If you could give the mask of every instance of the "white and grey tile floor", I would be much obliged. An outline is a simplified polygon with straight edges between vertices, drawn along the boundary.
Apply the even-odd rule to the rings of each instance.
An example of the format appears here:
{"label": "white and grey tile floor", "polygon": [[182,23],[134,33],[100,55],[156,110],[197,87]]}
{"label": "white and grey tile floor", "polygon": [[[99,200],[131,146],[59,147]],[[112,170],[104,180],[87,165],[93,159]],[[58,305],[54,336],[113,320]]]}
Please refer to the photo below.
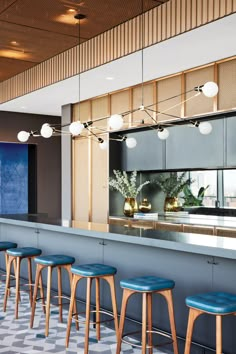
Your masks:
{"label": "white and grey tile floor", "polygon": [[[68,350],[65,349],[65,339],[67,315],[67,311],[63,310],[64,323],[58,323],[58,308],[53,306],[51,311],[50,324],[50,331],[49,335],[46,339],[44,335],[45,323],[45,316],[43,313],[42,308],[39,303],[37,306],[33,330],[29,328],[30,308],[28,298],[28,294],[23,292],[21,296],[21,301],[19,307],[19,320],[14,320],[14,290],[11,291],[11,295],[8,301],[7,312],[3,312],[4,283],[0,283],[0,353],[9,354],[37,354],[41,353],[74,354],[84,354],[84,329],[82,324],[80,330],[76,332],[74,325],[71,330],[70,343]],[[91,327],[90,334],[89,354],[114,354],[116,350],[116,339],[114,330],[102,326],[102,339],[98,343],[95,330]],[[127,354],[139,354],[141,350],[126,344],[122,346],[122,353]],[[155,353],[163,354],[158,350],[154,350]]]}

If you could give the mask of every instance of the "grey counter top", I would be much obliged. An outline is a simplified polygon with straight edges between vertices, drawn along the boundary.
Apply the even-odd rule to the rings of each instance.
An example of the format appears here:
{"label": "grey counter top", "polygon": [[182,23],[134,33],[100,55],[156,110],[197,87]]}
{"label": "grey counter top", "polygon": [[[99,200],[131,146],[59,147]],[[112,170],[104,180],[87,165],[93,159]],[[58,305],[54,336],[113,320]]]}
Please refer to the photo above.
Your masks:
{"label": "grey counter top", "polygon": [[236,238],[232,237],[223,237],[200,234],[185,233],[179,232],[167,231],[139,228],[135,228],[127,226],[102,224],[63,220],[52,220],[44,216],[40,217],[30,216],[7,216],[9,217],[0,218],[0,225],[8,225],[31,228],[44,232],[50,232],[61,233],[68,234],[76,236],[81,236],[132,244],[143,246],[155,247],[192,253],[202,254],[233,259],[236,259]]}

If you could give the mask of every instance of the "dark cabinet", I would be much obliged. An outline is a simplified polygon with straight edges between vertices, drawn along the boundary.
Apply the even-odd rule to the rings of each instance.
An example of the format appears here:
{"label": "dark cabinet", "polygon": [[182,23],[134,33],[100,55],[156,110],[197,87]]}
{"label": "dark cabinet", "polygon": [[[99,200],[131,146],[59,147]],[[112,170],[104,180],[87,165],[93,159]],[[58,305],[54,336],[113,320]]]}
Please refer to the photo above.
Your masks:
{"label": "dark cabinet", "polygon": [[137,143],[136,147],[132,149],[129,148],[124,144],[122,148],[122,169],[127,171],[140,170],[138,171],[153,170],[157,170],[165,168],[164,163],[164,142],[158,138],[156,130],[151,129],[149,130],[143,131],[127,134],[127,137],[133,137],[136,139]]}
{"label": "dark cabinet", "polygon": [[188,169],[195,168],[215,168],[224,166],[224,120],[222,119],[211,121],[213,129],[209,135],[202,135],[198,129],[192,125],[187,125],[177,126],[169,128],[170,134],[166,142],[166,169],[180,169],[184,168]]}
{"label": "dark cabinet", "polygon": [[232,118],[228,118],[225,120],[226,128],[226,166],[229,167],[235,167],[236,165],[236,137],[235,139],[236,131],[236,117],[230,117]]}

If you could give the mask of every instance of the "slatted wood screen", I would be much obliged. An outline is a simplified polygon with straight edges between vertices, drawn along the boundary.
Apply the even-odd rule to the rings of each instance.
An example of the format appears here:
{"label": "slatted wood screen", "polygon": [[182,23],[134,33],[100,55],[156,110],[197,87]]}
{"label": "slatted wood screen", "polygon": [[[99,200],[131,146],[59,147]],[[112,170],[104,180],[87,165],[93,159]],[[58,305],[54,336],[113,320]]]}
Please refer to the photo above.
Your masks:
{"label": "slatted wood screen", "polygon": [[[2,103],[46,86],[91,69],[134,52],[140,50],[142,46],[146,47],[165,40],[200,26],[228,15],[236,11],[236,0],[171,0],[147,12],[143,16],[139,16],[107,31],[83,43],[79,46],[74,47],[39,64],[26,71],[0,83],[0,103]],[[145,31],[141,31],[143,26]]]}

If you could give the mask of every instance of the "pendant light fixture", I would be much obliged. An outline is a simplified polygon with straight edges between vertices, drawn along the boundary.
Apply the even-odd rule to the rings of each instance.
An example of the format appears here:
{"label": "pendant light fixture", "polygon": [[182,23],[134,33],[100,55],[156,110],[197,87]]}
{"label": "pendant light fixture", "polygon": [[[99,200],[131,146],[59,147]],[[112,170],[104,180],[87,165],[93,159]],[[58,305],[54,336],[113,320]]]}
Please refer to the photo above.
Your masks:
{"label": "pendant light fixture", "polygon": [[[18,140],[23,143],[27,142],[30,137],[42,137],[47,139],[51,137],[69,133],[73,137],[90,138],[96,140],[103,151],[109,146],[107,141],[103,140],[102,134],[108,134],[112,131],[114,131],[112,139],[125,143],[128,148],[135,148],[137,142],[135,138],[128,138],[124,135],[120,134],[124,124],[124,120],[127,115],[140,111],[143,113],[141,124],[145,124],[145,115],[151,118],[153,124],[145,125],[156,130],[159,139],[164,140],[168,138],[170,133],[167,127],[176,125],[180,123],[183,124],[191,123],[198,128],[200,133],[204,135],[210,134],[212,130],[212,124],[208,121],[202,121],[199,119],[183,118],[169,113],[169,111],[178,105],[189,101],[202,94],[206,97],[211,98],[217,95],[218,91],[218,85],[214,82],[208,82],[203,85],[196,86],[192,89],[188,90],[183,94],[195,92],[195,94],[177,104],[171,106],[161,112],[152,108],[158,104],[169,101],[183,95],[182,93],[148,105],[144,106],[144,65],[145,29],[143,0],[141,0],[140,29],[141,68],[141,103],[139,107],[121,113],[90,120],[85,122],[81,122],[80,110],[81,90],[81,46],[80,42],[81,38],[81,21],[86,20],[86,15],[79,13],[74,16],[78,23],[78,35],[79,39],[78,50],[79,63],[78,78],[78,119],[70,124],[58,125],[52,125],[48,123],[44,123],[39,131],[20,131],[17,136]],[[100,134],[94,133],[96,122],[107,121],[109,129],[102,129],[100,125],[95,128],[100,130]],[[171,120],[163,122],[158,122],[157,116],[161,114],[170,117]],[[69,125],[69,132],[62,129]],[[119,133],[114,139],[115,130]],[[134,127],[138,126],[134,124]]]}

